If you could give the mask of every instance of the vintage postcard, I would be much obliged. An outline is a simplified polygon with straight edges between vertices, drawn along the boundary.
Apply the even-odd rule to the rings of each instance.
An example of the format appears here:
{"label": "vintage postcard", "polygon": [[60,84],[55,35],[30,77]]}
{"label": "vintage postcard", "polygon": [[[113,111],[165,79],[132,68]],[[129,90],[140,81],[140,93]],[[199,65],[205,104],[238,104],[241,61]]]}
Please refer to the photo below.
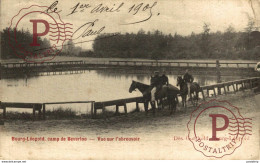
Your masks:
{"label": "vintage postcard", "polygon": [[260,78],[260,0],[110,0],[0,0],[1,37],[0,116],[0,160],[146,160],[259,160]]}

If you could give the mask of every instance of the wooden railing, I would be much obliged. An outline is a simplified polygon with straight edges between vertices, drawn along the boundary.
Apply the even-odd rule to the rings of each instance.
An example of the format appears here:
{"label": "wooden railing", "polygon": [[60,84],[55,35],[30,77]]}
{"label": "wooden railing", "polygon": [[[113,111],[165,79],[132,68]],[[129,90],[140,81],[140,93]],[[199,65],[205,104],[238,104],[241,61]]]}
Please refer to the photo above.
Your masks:
{"label": "wooden railing", "polygon": [[[83,103],[91,103],[91,116],[93,116],[94,110],[94,105],[95,101],[70,101],[66,102],[55,102],[43,103],[43,109],[45,113],[46,104],[47,105],[62,104],[72,104],[75,103],[73,104],[78,103],[76,104]],[[45,116],[42,117],[45,119]]]}
{"label": "wooden railing", "polygon": [[[3,115],[5,119],[6,113],[6,109],[7,107],[16,108],[29,108],[33,109],[33,114],[35,117],[35,111],[38,111],[39,117],[41,117],[41,108],[43,111],[43,119],[45,119],[45,109],[46,105],[60,104],[79,103],[91,103],[91,117],[95,117],[98,109],[102,109],[103,114],[105,111],[105,107],[110,106],[116,106],[116,113],[118,113],[119,107],[123,105],[125,114],[127,114],[127,103],[136,103],[136,109],[139,110],[139,103],[144,103],[144,101],[143,97],[132,97],[134,98],[129,98],[121,99],[106,101],[97,102],[93,101],[81,101],[61,102],[39,103],[28,103],[6,102],[1,102],[0,105],[0,109],[3,109]],[[201,87],[201,91],[203,99],[204,100],[208,97],[210,97],[209,92],[211,90],[213,90],[215,96],[222,94],[220,90],[224,90],[224,94],[228,94],[228,92],[232,92],[234,93],[238,91],[243,91],[246,89],[252,89],[258,86],[260,78],[260,77],[256,77],[252,78],[244,79],[232,81],[220,83],[204,86]],[[234,91],[230,91],[230,87],[232,87]],[[204,92],[204,91],[208,92],[206,97]],[[239,88],[240,85],[240,90]]]}
{"label": "wooden railing", "polygon": [[81,65],[86,63],[83,61],[60,61],[58,62],[51,62],[35,63],[31,63],[27,62],[19,63],[15,62],[9,63],[1,63],[1,67],[8,68],[17,68],[34,67],[50,66],[65,65]]}
{"label": "wooden railing", "polygon": [[[216,67],[216,62],[197,62],[193,61],[189,62],[173,61],[109,61],[109,64],[113,65],[124,66],[160,66],[179,67]],[[220,66],[222,67],[226,67],[230,68],[234,67],[239,68],[254,68],[256,64],[256,62],[247,63],[241,62],[242,63],[226,62],[220,62]]]}
{"label": "wooden railing", "polygon": [[[35,112],[38,111],[39,118],[41,118],[42,112],[41,113],[42,105],[44,104],[40,103],[27,103],[11,102],[0,102],[0,109],[4,110],[3,111],[3,116],[4,120],[6,117],[6,108],[10,107],[11,108],[24,108],[33,109],[33,115],[35,119]],[[45,110],[43,110],[43,114],[45,117]]]}
{"label": "wooden railing", "polygon": [[[203,86],[201,88],[201,92],[204,100],[205,100],[205,96],[204,91],[208,92],[207,93],[208,98],[209,96],[209,91],[212,89],[215,97],[220,94],[222,94],[222,89],[225,95],[226,94],[229,92],[230,92],[230,87],[232,87],[234,93],[240,90],[238,89],[240,88],[237,87],[242,86],[240,87],[242,91],[249,88],[249,89],[253,89],[256,85],[257,87],[258,82],[260,79],[260,77],[253,77],[255,78],[251,78],[238,80],[226,82],[214,84],[213,85]],[[216,93],[217,92],[219,93]]]}
{"label": "wooden railing", "polygon": [[[30,63],[26,62],[20,63],[15,62],[9,63],[1,63],[1,67],[6,68],[19,68],[34,67],[55,66],[62,66],[66,65],[68,66],[87,65],[100,65],[129,66],[159,66],[180,67],[216,67],[216,62],[197,62],[193,61],[189,62],[189,61],[185,62],[179,61],[126,61],[118,60],[112,61],[114,60],[108,61],[94,61],[92,62],[79,60],[81,61],[58,61],[54,62],[34,63]],[[242,63],[236,62],[220,62],[221,67],[225,67],[232,68],[232,67],[239,68],[254,68],[256,64],[256,62],[240,62]]]}
{"label": "wooden railing", "polygon": [[38,111],[38,115],[39,119],[44,119],[47,117],[45,116],[46,110],[46,105],[63,104],[81,103],[91,103],[91,114],[93,114],[94,110],[94,101],[71,101],[67,102],[58,102],[40,103],[30,103],[12,102],[1,102],[0,105],[0,109],[4,110],[3,111],[3,117],[5,120],[6,116],[6,108],[23,108],[32,109],[33,111],[33,115],[34,119],[36,118],[35,114],[37,110]]}
{"label": "wooden railing", "polygon": [[[255,78],[251,78],[238,80],[227,82],[219,83],[211,85],[206,86],[202,86],[200,91],[204,100],[206,100],[206,95],[205,97],[204,91],[208,92],[207,93],[207,97],[210,97],[209,92],[211,90],[213,90],[214,94],[215,97],[221,94],[221,90],[223,89],[224,90],[224,94],[226,94],[229,92],[231,92],[229,87],[231,86],[233,87],[233,91],[234,93],[240,90],[244,91],[246,89],[252,89],[257,86],[258,83],[260,79],[260,77],[253,77]],[[139,112],[139,103],[144,103],[144,101],[143,97],[137,97],[133,98],[130,98],[114,100],[99,102],[95,102],[94,107],[94,113],[92,114],[94,118],[96,116],[96,112],[98,109],[102,109],[103,114],[105,111],[105,107],[108,106],[116,106],[116,113],[117,115],[119,106],[124,106],[124,111],[126,115],[127,113],[127,103],[136,103],[136,108]],[[239,85],[241,86],[240,88],[239,90]],[[220,92],[218,91],[219,89],[220,91]]]}
{"label": "wooden railing", "polygon": [[136,110],[140,111],[139,108],[139,103],[144,103],[143,97],[135,97],[133,98],[129,98],[113,100],[100,102],[95,102],[94,107],[94,113],[92,113],[93,117],[95,117],[97,113],[98,108],[99,109],[102,109],[102,113],[106,112],[105,111],[105,107],[108,106],[116,106],[116,114],[120,113],[119,112],[119,107],[122,106],[124,107],[124,111],[126,115],[127,113],[127,105],[125,104],[130,103],[134,103],[132,102],[136,103]]}

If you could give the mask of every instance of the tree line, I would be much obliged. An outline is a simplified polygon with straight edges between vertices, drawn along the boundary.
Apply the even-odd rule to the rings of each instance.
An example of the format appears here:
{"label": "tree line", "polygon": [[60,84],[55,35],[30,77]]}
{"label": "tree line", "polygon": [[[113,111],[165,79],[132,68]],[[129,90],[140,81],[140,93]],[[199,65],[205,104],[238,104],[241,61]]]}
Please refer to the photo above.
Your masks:
{"label": "tree line", "polygon": [[[40,49],[45,49],[50,47],[50,41],[45,38],[43,39],[39,37],[37,37],[37,43],[39,43],[41,45],[36,47],[34,46],[30,46],[33,40],[33,34],[28,31],[30,30],[16,30],[13,28],[8,30],[8,28],[2,30],[1,33],[1,59],[20,58],[24,58],[26,57],[24,52],[26,51],[31,52],[36,51]],[[20,57],[17,56],[19,55]]]}
{"label": "tree line", "polygon": [[[158,59],[243,59],[260,60],[260,33],[258,28],[256,28],[253,21],[249,21],[247,26],[243,32],[236,32],[234,28],[230,26],[223,32],[218,31],[216,32],[210,32],[210,25],[205,23],[203,26],[203,31],[197,35],[193,32],[187,36],[183,36],[176,33],[174,35],[170,34],[165,34],[158,30],[151,32],[147,32],[142,29],[135,33],[129,33],[113,35],[114,34],[101,34],[96,37],[93,43],[93,50],[84,50],[79,46],[75,46],[72,40],[67,41],[64,45],[62,52],[58,55],[69,56],[91,57],[126,58],[133,58]],[[32,43],[32,34],[28,31],[20,30],[16,30],[16,35],[17,43],[13,38],[9,39],[8,27],[1,32],[1,59],[18,58],[14,53],[13,49],[10,46],[10,44],[17,48],[20,46],[17,42],[22,43],[23,48],[29,51],[36,50],[33,48],[42,48],[42,49],[50,47],[50,43],[46,38],[42,39],[39,36],[37,42],[42,46],[38,47],[33,47],[29,45]],[[10,29],[10,35],[14,36],[14,29]]]}
{"label": "tree line", "polygon": [[93,44],[94,56],[99,57],[107,57],[130,58],[164,59],[245,59],[260,60],[260,33],[257,28],[254,27],[254,23],[250,22],[243,32],[236,32],[234,28],[230,26],[223,32],[218,31],[216,32],[210,32],[210,25],[205,23],[203,27],[203,31],[197,35],[193,32],[188,36],[182,36],[176,33],[172,36],[171,34],[165,35],[161,31],[157,30],[153,32],[141,30],[136,34],[132,33],[120,34],[113,36],[110,34],[100,34],[95,40]]}

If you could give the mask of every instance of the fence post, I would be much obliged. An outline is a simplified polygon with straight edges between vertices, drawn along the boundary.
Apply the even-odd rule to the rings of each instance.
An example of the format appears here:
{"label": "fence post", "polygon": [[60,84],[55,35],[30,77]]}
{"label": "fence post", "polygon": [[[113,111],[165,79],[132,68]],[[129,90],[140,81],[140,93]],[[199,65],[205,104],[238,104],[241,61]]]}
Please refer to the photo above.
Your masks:
{"label": "fence post", "polygon": [[37,106],[33,105],[33,117],[35,120],[35,112],[36,108],[35,107]]}
{"label": "fence post", "polygon": [[38,113],[38,118],[41,119],[41,108],[39,108]]}
{"label": "fence post", "polygon": [[230,91],[229,87],[230,87],[229,83],[227,86],[227,91],[229,92]]}
{"label": "fence post", "polygon": [[119,107],[120,106],[116,105],[116,113],[114,114],[118,115],[119,113]]}
{"label": "fence post", "polygon": [[224,83],[223,85],[224,89],[224,93],[227,94],[226,89],[226,87]]}
{"label": "fence post", "polygon": [[127,115],[127,106],[125,101],[124,103],[124,110],[126,117]]}
{"label": "fence post", "polygon": [[96,117],[97,111],[97,110],[94,105],[94,117]]}
{"label": "fence post", "polygon": [[202,88],[201,90],[201,91],[203,98],[204,102],[205,100],[205,96]]}
{"label": "fence post", "polygon": [[6,116],[6,107],[4,106],[2,107],[3,111],[3,117],[5,120]]}
{"label": "fence post", "polygon": [[[221,78],[220,65],[219,60],[216,60],[216,69],[217,73],[216,71],[217,75],[217,83],[221,83]],[[221,95],[221,88],[219,87],[217,87],[218,93],[218,95]]]}
{"label": "fence post", "polygon": [[94,112],[94,103],[96,102],[91,102],[91,118],[93,118]]}
{"label": "fence post", "polygon": [[232,85],[234,93],[236,92],[236,90],[233,82]]}
{"label": "fence post", "polygon": [[102,114],[103,118],[106,118],[105,111],[105,106],[103,102],[102,107]]}
{"label": "fence post", "polygon": [[245,91],[245,82],[243,80],[241,83],[241,87],[242,91]]}
{"label": "fence post", "polygon": [[253,89],[253,84],[251,78],[250,81],[250,88]]}
{"label": "fence post", "polygon": [[139,112],[140,112],[139,104],[140,103],[136,102],[136,111]]}
{"label": "fence post", "polygon": [[45,115],[46,111],[45,107],[45,103],[43,103],[43,120],[47,119],[46,118]]}
{"label": "fence post", "polygon": [[214,96],[216,97],[216,94],[215,87],[213,87]]}

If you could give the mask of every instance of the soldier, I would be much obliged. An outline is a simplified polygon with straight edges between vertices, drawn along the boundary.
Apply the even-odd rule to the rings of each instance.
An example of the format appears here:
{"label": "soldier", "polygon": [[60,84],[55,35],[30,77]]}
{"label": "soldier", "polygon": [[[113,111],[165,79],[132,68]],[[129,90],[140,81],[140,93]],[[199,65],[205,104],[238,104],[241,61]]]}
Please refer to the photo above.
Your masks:
{"label": "soldier", "polygon": [[156,70],[154,73],[154,76],[152,76],[150,82],[152,87],[151,94],[151,102],[153,102],[154,104],[155,100],[155,93],[156,93],[158,89],[161,84],[161,80],[159,74],[158,70],[157,72]]}
{"label": "soldier", "polygon": [[187,68],[186,71],[183,77],[184,81],[187,85],[188,89],[188,95],[190,99],[190,91],[191,83],[192,83],[194,79],[192,75],[188,73],[190,72],[189,71]]}
{"label": "soldier", "polygon": [[167,76],[165,75],[165,71],[163,71],[163,76],[162,74],[161,79],[162,85],[164,85],[168,86],[169,82],[169,80]]}

